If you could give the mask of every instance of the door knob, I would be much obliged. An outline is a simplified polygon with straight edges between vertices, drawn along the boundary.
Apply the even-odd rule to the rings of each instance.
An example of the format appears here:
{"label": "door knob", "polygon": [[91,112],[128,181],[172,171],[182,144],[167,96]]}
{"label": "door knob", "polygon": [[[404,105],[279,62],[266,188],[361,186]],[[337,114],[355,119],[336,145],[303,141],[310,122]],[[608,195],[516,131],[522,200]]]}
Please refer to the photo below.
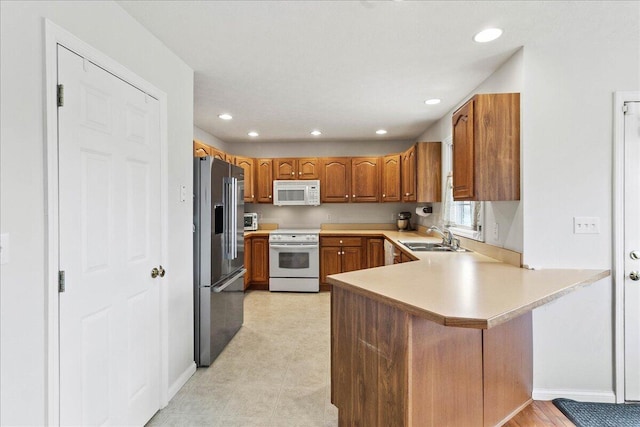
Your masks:
{"label": "door knob", "polygon": [[632,251],[631,250],[630,255],[629,253],[631,259],[636,260],[640,259],[640,251],[636,250]]}
{"label": "door knob", "polygon": [[631,271],[633,272],[630,272],[629,276],[631,280],[636,281],[640,280],[640,272],[636,271]]}
{"label": "door knob", "polygon": [[164,268],[160,265],[158,269],[158,272],[160,277],[164,277],[166,272]]}
{"label": "door knob", "polygon": [[154,278],[158,277],[159,273],[159,272],[158,268],[154,267],[151,271],[151,277]]}

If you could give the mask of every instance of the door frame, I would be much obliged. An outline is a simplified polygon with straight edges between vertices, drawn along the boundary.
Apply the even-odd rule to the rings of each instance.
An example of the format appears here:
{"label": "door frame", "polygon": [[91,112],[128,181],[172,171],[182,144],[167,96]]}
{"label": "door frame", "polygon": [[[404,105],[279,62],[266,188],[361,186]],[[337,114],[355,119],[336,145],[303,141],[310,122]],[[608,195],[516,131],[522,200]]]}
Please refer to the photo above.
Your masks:
{"label": "door frame", "polygon": [[623,403],[625,398],[624,331],[624,288],[625,270],[624,261],[625,257],[624,242],[624,184],[625,180],[624,159],[625,146],[624,141],[624,116],[623,107],[625,102],[640,101],[640,91],[620,91],[614,92],[613,113],[613,205],[613,249],[612,254],[614,294],[614,323],[615,327],[614,338],[614,389],[616,403]]}
{"label": "door frame", "polygon": [[[162,230],[161,243],[161,258],[158,263],[163,265],[171,272],[168,257],[168,185],[167,94],[114,60],[47,19],[44,19],[45,49],[45,166],[45,209],[46,213],[45,226],[45,326],[45,418],[47,425],[60,425],[59,402],[59,309],[58,286],[59,249],[58,200],[59,192],[58,169],[57,64],[57,45],[61,45],[83,57],[158,100],[160,109],[160,169],[161,181],[160,185],[161,225]],[[159,283],[160,309],[160,370],[159,374],[160,394],[159,408],[165,407],[168,401],[168,290],[170,275]]]}

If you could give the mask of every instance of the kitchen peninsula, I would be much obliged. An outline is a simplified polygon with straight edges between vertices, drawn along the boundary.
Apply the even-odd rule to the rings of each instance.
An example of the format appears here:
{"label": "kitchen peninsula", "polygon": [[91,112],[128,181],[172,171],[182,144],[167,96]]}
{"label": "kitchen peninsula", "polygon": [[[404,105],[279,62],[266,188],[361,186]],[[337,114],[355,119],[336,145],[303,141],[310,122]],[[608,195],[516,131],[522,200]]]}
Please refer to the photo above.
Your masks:
{"label": "kitchen peninsula", "polygon": [[460,253],[415,252],[418,261],[332,275],[327,280],[333,285],[331,300],[331,400],[339,409],[339,426],[500,426],[531,402],[532,380],[532,309],[599,280],[611,274],[609,270],[529,270],[506,264],[474,252]]}

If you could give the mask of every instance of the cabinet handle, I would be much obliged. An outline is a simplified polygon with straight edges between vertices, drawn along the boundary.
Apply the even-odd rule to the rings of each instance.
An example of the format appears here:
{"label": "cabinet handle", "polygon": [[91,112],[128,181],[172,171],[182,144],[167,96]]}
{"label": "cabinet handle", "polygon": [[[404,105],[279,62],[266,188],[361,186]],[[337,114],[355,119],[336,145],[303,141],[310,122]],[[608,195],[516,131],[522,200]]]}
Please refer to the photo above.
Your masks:
{"label": "cabinet handle", "polygon": [[251,196],[253,199],[255,197],[253,193]]}
{"label": "cabinet handle", "polygon": [[302,175],[302,172],[301,171],[297,174]]}
{"label": "cabinet handle", "polygon": [[271,199],[272,197],[272,195],[269,195],[268,198]]}
{"label": "cabinet handle", "polygon": [[340,244],[343,244],[343,242],[344,241],[340,240]]}
{"label": "cabinet handle", "polygon": [[291,175],[294,175],[295,173],[296,172],[291,172]]}
{"label": "cabinet handle", "polygon": [[339,255],[341,255],[341,252],[339,251],[336,253]]}
{"label": "cabinet handle", "polygon": [[346,195],[345,194],[345,198],[348,198],[350,196]]}
{"label": "cabinet handle", "polygon": [[409,193],[405,193],[405,196],[409,196]]}
{"label": "cabinet handle", "polygon": [[386,196],[386,194],[382,194],[382,197],[385,198]]}

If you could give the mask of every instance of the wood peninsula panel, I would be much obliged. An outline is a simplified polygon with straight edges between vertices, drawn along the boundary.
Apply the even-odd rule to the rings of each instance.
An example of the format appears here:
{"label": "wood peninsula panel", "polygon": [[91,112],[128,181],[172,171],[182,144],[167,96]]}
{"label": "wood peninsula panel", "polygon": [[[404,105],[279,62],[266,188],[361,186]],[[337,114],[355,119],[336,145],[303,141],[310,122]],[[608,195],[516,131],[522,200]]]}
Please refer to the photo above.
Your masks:
{"label": "wood peninsula panel", "polygon": [[445,426],[485,427],[502,425],[531,402],[532,376],[532,329],[531,312],[487,330],[446,326],[409,313],[398,307],[361,295],[339,286],[334,286],[331,295],[331,389],[332,401],[339,409],[339,425],[436,427]]}
{"label": "wood peninsula panel", "polygon": [[332,374],[331,391],[332,401],[340,410],[339,426],[407,426],[406,406],[408,400],[406,375],[407,369],[408,315],[396,309],[336,287],[332,292],[332,316],[331,366]]}
{"label": "wood peninsula panel", "polygon": [[[484,426],[490,426],[501,425],[531,402],[533,361],[532,356],[532,316],[529,312],[506,323],[482,331],[483,335],[484,387]],[[504,351],[507,346],[509,351]]]}
{"label": "wood peninsula panel", "polygon": [[408,377],[411,400],[409,411],[410,425],[418,427],[463,426],[467,427],[482,426],[483,420],[483,376],[482,331],[463,328],[446,327],[412,315],[410,369]]}

